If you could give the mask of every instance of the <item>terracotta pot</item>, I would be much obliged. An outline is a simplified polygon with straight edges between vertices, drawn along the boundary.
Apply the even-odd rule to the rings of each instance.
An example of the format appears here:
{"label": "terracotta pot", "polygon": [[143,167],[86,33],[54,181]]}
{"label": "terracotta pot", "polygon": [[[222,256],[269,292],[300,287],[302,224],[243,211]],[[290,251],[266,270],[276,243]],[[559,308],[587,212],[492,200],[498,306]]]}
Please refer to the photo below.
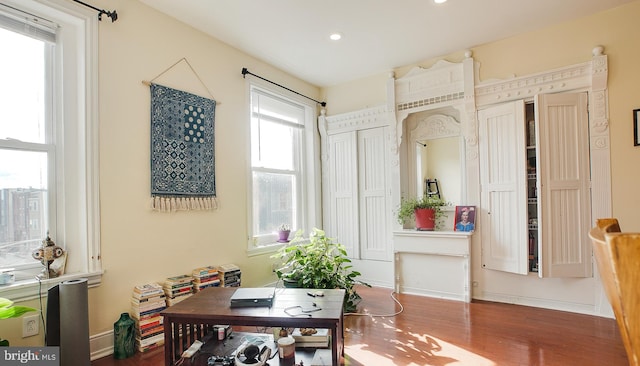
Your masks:
{"label": "terracotta pot", "polygon": [[427,208],[425,209],[415,209],[415,216],[416,230],[423,231],[433,231],[435,227],[435,210]]}

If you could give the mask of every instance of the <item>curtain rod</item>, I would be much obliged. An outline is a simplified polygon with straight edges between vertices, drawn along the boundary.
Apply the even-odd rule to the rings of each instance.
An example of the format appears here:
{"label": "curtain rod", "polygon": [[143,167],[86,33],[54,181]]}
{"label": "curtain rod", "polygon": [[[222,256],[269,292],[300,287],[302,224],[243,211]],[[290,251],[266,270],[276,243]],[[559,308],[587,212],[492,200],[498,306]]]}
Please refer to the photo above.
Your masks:
{"label": "curtain rod", "polygon": [[72,0],[75,2],[90,8],[99,12],[98,14],[98,18],[101,22],[102,18],[103,13],[104,14],[111,18],[112,22],[116,21],[118,17],[116,10],[112,11],[107,11],[103,9],[100,9],[84,2],[79,0]]}
{"label": "curtain rod", "polygon": [[245,78],[247,74],[252,75],[258,78],[270,83],[287,90],[303,97],[313,101],[319,104],[323,107],[326,107],[326,102],[321,102],[288,88],[284,86],[269,80],[257,75],[252,73],[246,68],[242,68],[242,72],[243,78]]}

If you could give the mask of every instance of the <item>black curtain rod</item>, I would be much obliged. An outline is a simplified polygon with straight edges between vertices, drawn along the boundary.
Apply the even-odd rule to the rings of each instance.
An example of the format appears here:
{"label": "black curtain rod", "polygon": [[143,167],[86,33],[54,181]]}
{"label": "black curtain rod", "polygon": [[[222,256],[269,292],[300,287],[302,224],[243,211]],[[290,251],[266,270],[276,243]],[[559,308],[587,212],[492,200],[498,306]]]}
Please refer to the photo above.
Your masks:
{"label": "black curtain rod", "polygon": [[75,2],[90,8],[99,12],[98,14],[98,18],[101,22],[102,18],[103,13],[104,14],[111,18],[112,22],[116,21],[118,17],[116,10],[112,11],[105,11],[107,10],[97,8],[91,5],[79,0],[72,0]]}
{"label": "black curtain rod", "polygon": [[303,97],[313,101],[319,104],[323,107],[326,107],[326,102],[321,102],[288,88],[284,86],[269,80],[257,75],[252,73],[246,68],[242,68],[242,72],[243,78],[245,78],[247,74],[252,75],[258,78],[270,83],[287,90]]}

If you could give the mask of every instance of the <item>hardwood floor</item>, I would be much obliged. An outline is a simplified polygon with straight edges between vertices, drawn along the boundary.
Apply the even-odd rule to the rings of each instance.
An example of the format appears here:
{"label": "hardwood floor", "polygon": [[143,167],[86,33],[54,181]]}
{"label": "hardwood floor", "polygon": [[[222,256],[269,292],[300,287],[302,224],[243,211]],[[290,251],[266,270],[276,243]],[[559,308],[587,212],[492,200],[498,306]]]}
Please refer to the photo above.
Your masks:
{"label": "hardwood floor", "polygon": [[[400,315],[379,317],[370,315],[389,315],[399,310],[400,306],[393,301],[391,289],[358,287],[363,299],[358,312],[369,314],[364,316],[348,315],[345,319],[345,365],[362,366],[407,365],[426,365],[443,366],[447,365],[496,366],[500,365],[579,366],[599,365],[615,366],[629,365],[615,320],[579,314],[507,304],[477,301],[469,304],[458,302],[404,294],[395,295],[405,309]],[[140,366],[163,365],[165,355],[161,349],[145,354],[139,354],[124,360],[115,360],[110,356],[92,362],[91,366]]]}

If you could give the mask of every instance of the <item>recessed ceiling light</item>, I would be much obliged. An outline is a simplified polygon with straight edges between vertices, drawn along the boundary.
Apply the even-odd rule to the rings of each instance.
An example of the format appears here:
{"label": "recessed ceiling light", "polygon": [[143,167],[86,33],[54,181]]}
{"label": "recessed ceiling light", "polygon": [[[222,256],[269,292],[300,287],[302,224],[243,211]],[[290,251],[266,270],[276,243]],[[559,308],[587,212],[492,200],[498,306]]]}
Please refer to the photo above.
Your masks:
{"label": "recessed ceiling light", "polygon": [[446,2],[448,0],[435,0],[433,1],[437,4],[441,4]]}
{"label": "recessed ceiling light", "polygon": [[336,41],[341,39],[342,37],[343,36],[339,33],[334,33],[329,36],[330,39]]}

